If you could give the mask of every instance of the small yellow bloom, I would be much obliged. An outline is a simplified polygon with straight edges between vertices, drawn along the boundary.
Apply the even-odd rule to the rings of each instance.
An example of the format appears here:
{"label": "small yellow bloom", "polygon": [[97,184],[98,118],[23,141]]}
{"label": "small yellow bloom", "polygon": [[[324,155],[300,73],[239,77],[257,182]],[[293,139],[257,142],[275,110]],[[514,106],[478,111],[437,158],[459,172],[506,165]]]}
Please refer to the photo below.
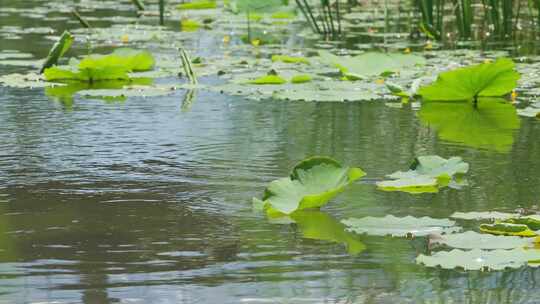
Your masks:
{"label": "small yellow bloom", "polygon": [[251,44],[254,46],[259,46],[261,41],[259,39],[255,39],[251,41]]}
{"label": "small yellow bloom", "polygon": [[424,47],[425,50],[429,50],[433,49],[433,45],[432,45],[431,41],[427,41],[425,46]]}
{"label": "small yellow bloom", "polygon": [[490,63],[493,61],[490,59],[486,59],[485,58],[484,63],[488,64],[486,63]]}
{"label": "small yellow bloom", "polygon": [[407,54],[411,53],[411,52],[410,48],[405,48],[404,53]]}
{"label": "small yellow bloom", "polygon": [[381,85],[385,83],[385,80],[382,78],[375,80],[375,83]]}
{"label": "small yellow bloom", "polygon": [[223,38],[223,42],[224,44],[228,44],[229,43],[231,39],[230,35],[225,35]]}
{"label": "small yellow bloom", "polygon": [[518,95],[516,91],[514,89],[511,94],[511,100],[514,104],[515,103]]}
{"label": "small yellow bloom", "polygon": [[121,42],[125,44],[129,42],[129,38],[127,34],[125,34],[121,36]]}

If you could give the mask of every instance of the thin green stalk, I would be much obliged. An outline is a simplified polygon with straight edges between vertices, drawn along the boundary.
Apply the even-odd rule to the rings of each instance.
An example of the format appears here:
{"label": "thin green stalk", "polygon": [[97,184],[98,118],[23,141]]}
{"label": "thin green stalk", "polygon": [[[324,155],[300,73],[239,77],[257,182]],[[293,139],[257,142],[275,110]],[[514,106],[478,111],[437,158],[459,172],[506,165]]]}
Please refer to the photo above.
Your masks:
{"label": "thin green stalk", "polygon": [[163,26],[164,24],[164,16],[165,4],[165,0],[159,0],[159,11],[160,25]]}
{"label": "thin green stalk", "polygon": [[304,16],[312,30],[316,33],[321,33],[318,31],[318,27],[314,26],[317,24],[314,25],[314,21],[310,18],[302,4],[301,4],[299,0],[295,0],[295,1],[301,12]]}
{"label": "thin green stalk", "polygon": [[145,9],[145,7],[142,1],[143,0],[132,0],[132,3],[136,6],[138,10],[144,11]]}
{"label": "thin green stalk", "polygon": [[76,9],[73,9],[71,12],[74,17],[78,20],[83,27],[87,28],[91,28],[90,24],[82,17]]}
{"label": "thin green stalk", "polygon": [[187,53],[183,48],[179,48],[182,65],[184,72],[190,83],[190,84],[194,85],[198,84],[198,81],[192,67],[191,61]]}

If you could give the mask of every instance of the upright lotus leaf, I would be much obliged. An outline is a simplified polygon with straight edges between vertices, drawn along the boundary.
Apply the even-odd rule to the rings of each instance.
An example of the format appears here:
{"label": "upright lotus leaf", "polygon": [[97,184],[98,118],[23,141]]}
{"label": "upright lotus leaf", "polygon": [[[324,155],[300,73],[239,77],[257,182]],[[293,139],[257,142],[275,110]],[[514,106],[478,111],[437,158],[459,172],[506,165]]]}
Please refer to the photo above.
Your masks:
{"label": "upright lotus leaf", "polygon": [[532,237],[538,235],[527,226],[528,225],[518,224],[506,223],[498,222],[500,223],[488,224],[481,224],[479,228],[481,232],[497,235],[519,236],[526,237]]}
{"label": "upright lotus leaf", "polygon": [[426,236],[432,234],[444,234],[458,232],[462,228],[455,226],[455,222],[447,219],[436,219],[428,217],[414,218],[416,217],[408,216],[401,218],[390,215],[386,215],[388,216],[378,218],[376,217],[352,218],[342,220],[342,223],[348,227],[347,230],[352,232],[377,236],[411,237],[420,236]]}
{"label": "upright lotus leaf", "polygon": [[68,51],[71,46],[73,42],[74,38],[69,31],[64,31],[59,40],[55,43],[51,49],[40,70],[40,74],[44,72],[48,68],[52,67],[52,66],[57,64],[58,60]]}
{"label": "upright lotus leaf", "polygon": [[399,171],[386,176],[392,180],[378,182],[377,185],[380,190],[389,191],[401,191],[411,193],[429,193],[438,192],[438,189],[449,185],[451,181],[456,181],[469,171],[469,165],[463,161],[460,157],[453,157],[447,159],[434,155],[432,156],[421,156],[415,159],[408,171]]}
{"label": "upright lotus leaf", "polygon": [[336,56],[327,51],[318,51],[322,61],[335,66],[347,77],[349,75],[360,78],[372,76],[377,76],[390,73],[397,73],[407,68],[410,68],[417,65],[424,65],[426,61],[424,57],[410,54],[392,53],[386,53],[368,52],[354,57],[346,56]]}
{"label": "upright lotus leaf", "polygon": [[499,97],[511,92],[515,88],[520,77],[519,73],[515,69],[515,64],[511,59],[505,58],[501,58],[493,62],[485,63],[456,69],[451,71],[441,73],[433,84],[420,88],[418,93],[427,101],[470,101],[479,97]]}
{"label": "upright lotus leaf", "polygon": [[342,191],[349,185],[366,174],[361,169],[355,168],[343,167],[340,163],[330,158],[317,156],[304,160],[296,165],[292,171],[290,177],[282,178],[271,182],[266,189],[262,200],[265,209],[269,215],[278,214],[290,214],[294,211],[313,208],[318,208],[324,205]]}
{"label": "upright lotus leaf", "polygon": [[446,141],[460,144],[471,147],[502,152],[507,152],[512,146],[514,139],[514,133],[520,126],[520,121],[516,114],[516,108],[502,98],[480,98],[478,107],[474,107],[468,102],[424,102],[419,112],[420,119],[426,126],[433,127],[437,132],[439,138]]}
{"label": "upright lotus leaf", "polygon": [[140,51],[129,49],[117,49],[112,54],[106,55],[91,55],[84,58],[76,65],[72,60],[72,65],[60,67],[54,67],[46,69],[44,74],[46,81],[71,81],[92,82],[108,80],[130,80],[128,73],[134,71],[146,71],[152,69],[155,63],[153,56],[149,53],[145,51]]}
{"label": "upright lotus leaf", "polygon": [[534,242],[529,238],[524,238],[517,236],[499,236],[488,234],[483,234],[472,231],[466,231],[468,232],[443,235],[430,238],[430,242],[433,244],[439,244],[448,246],[453,248],[466,249],[484,249],[488,250],[501,249],[510,249],[528,247],[532,247]]}
{"label": "upright lotus leaf", "polygon": [[442,251],[434,253],[431,256],[420,254],[415,261],[428,267],[435,267],[439,266],[445,269],[461,268],[467,270],[502,270],[506,268],[519,268],[527,265],[537,268],[540,264],[534,262],[540,260],[540,250],[534,249],[515,248],[511,250],[492,250],[490,251],[478,249],[467,251],[456,249],[449,251]]}
{"label": "upright lotus leaf", "polygon": [[455,219],[470,220],[504,220],[520,216],[520,214],[514,213],[510,213],[491,211],[485,212],[454,212],[450,217]]}
{"label": "upright lotus leaf", "polygon": [[349,232],[345,231],[345,226],[337,221],[331,216],[320,211],[299,211],[294,213],[290,216],[299,227],[302,233],[305,238],[341,243],[345,244],[350,255],[354,255],[358,254],[366,249],[366,246],[358,238],[358,237]]}

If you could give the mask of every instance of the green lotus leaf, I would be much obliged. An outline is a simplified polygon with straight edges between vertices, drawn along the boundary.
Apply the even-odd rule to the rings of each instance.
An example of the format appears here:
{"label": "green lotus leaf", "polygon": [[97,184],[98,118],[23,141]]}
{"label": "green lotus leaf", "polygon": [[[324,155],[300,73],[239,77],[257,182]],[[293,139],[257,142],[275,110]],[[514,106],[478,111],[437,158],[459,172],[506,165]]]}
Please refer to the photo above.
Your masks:
{"label": "green lotus leaf", "polygon": [[182,3],[178,5],[177,6],[178,9],[185,10],[192,10],[209,9],[213,9],[217,7],[217,4],[215,0],[193,0],[193,1],[186,3]]}
{"label": "green lotus leaf", "polygon": [[540,230],[540,218],[532,216],[522,216],[524,217],[511,218],[504,221],[505,223],[518,224],[525,225],[530,229],[535,231]]}
{"label": "green lotus leaf", "polygon": [[117,49],[112,54],[106,55],[91,55],[82,59],[76,66],[73,60],[70,65],[61,67],[53,67],[45,70],[44,74],[46,81],[72,81],[91,82],[109,80],[130,80],[128,73],[134,71],[146,71],[152,69],[154,65],[154,60],[152,55],[145,51],[138,51],[130,49]]}
{"label": "green lotus leaf", "polygon": [[504,223],[500,222],[501,223],[487,224],[481,224],[479,228],[481,232],[497,235],[519,236],[526,237],[532,237],[538,235],[527,226],[528,225],[520,224]]}
{"label": "green lotus leaf", "polygon": [[459,177],[468,172],[469,165],[463,161],[460,157],[451,157],[449,160],[435,155],[433,156],[421,156],[416,158],[408,171],[399,171],[387,176],[390,180],[378,182],[377,185],[380,190],[389,191],[401,191],[411,193],[431,193],[438,192],[438,188],[449,186],[451,182],[455,183],[459,183]]}
{"label": "green lotus leaf", "polygon": [[353,234],[345,230],[346,227],[331,216],[323,212],[310,210],[311,211],[301,211],[295,212],[290,216],[299,227],[302,233],[305,238],[341,243],[346,245],[349,254],[354,255],[358,254],[366,249],[366,246]]}
{"label": "green lotus leaf", "polygon": [[472,231],[466,231],[468,232],[444,235],[440,235],[430,238],[430,244],[439,244],[461,249],[484,249],[488,250],[501,249],[510,249],[535,246],[534,245],[531,238],[524,238],[517,236],[499,236],[488,234],[483,234]]}
{"label": "green lotus leaf", "polygon": [[64,31],[59,40],[55,43],[51,49],[40,70],[40,73],[43,73],[46,69],[51,67],[57,64],[58,60],[68,51],[71,46],[73,42],[74,38],[70,32]]}
{"label": "green lotus leaf", "polygon": [[318,208],[324,205],[355,181],[364,176],[365,174],[360,168],[354,168],[344,167],[339,163],[331,158],[316,156],[305,160],[296,165],[292,171],[290,177],[282,178],[271,182],[266,189],[262,200],[264,207],[268,215],[285,214],[290,214],[298,210],[314,208]]}
{"label": "green lotus leaf", "polygon": [[409,54],[393,53],[383,53],[371,52],[352,57],[348,56],[336,56],[327,51],[319,51],[319,54],[323,62],[336,66],[345,76],[350,75],[356,78],[363,78],[363,76],[377,76],[390,73],[397,73],[404,69],[419,65],[424,65],[426,61],[424,57]]}
{"label": "green lotus leaf", "polygon": [[500,98],[481,98],[478,102],[478,107],[475,107],[468,102],[424,102],[419,112],[420,120],[427,126],[435,128],[440,139],[447,141],[456,143],[475,148],[479,148],[501,152],[507,152],[512,146],[514,139],[514,133],[520,126],[520,121],[516,114],[516,110],[511,104]]}
{"label": "green lotus leaf", "polygon": [[312,81],[312,77],[310,75],[304,74],[300,74],[302,75],[296,75],[291,78],[291,83],[299,84],[300,83],[304,83]]}
{"label": "green lotus leaf", "polygon": [[270,59],[274,62],[281,61],[279,62],[290,63],[295,63],[306,64],[310,64],[309,60],[307,58],[303,57],[295,57],[284,55],[273,55]]}
{"label": "green lotus leaf", "polygon": [[507,213],[501,212],[489,211],[487,212],[454,212],[450,217],[455,219],[470,220],[504,220],[521,216],[516,213]]}
{"label": "green lotus leaf", "polygon": [[266,75],[250,81],[247,82],[250,84],[264,85],[273,84],[283,84],[287,82],[288,81],[278,75]]}
{"label": "green lotus leaf", "polygon": [[517,86],[517,82],[520,77],[519,73],[515,69],[515,64],[511,59],[505,58],[501,58],[493,62],[486,63],[460,68],[450,71],[441,73],[433,84],[420,88],[418,93],[427,101],[470,101],[478,97],[500,97],[510,92]]}
{"label": "green lotus leaf", "polygon": [[342,220],[342,223],[348,227],[346,230],[360,234],[365,234],[377,236],[411,237],[420,236],[424,236],[432,234],[444,234],[458,232],[462,228],[455,226],[455,222],[447,219],[436,219],[428,217],[423,217],[419,218],[408,216],[401,218],[390,215],[383,217],[375,217],[353,218]]}
{"label": "green lotus leaf", "polygon": [[245,12],[263,12],[261,13],[269,12],[273,12],[280,9],[286,4],[287,6],[288,0],[267,0],[263,1],[257,0],[232,0],[228,3],[230,8],[234,13]]}
{"label": "green lotus leaf", "polygon": [[487,250],[475,249],[467,251],[456,249],[449,251],[442,251],[434,253],[431,256],[420,254],[415,261],[428,267],[439,267],[447,269],[461,268],[467,270],[502,270],[506,268],[519,268],[527,265],[537,268],[540,264],[533,262],[540,260],[540,250],[534,249],[515,248],[511,250]]}

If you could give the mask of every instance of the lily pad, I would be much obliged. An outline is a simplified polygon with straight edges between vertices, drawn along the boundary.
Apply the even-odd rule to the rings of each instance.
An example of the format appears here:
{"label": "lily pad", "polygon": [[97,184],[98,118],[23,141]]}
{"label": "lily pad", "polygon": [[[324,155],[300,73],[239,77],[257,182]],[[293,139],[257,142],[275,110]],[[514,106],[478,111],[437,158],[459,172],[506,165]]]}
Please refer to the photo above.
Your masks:
{"label": "lily pad", "polygon": [[286,63],[293,63],[306,64],[310,64],[309,60],[307,58],[303,57],[295,57],[284,55],[273,55],[271,59],[274,62],[278,61]]}
{"label": "lily pad", "polygon": [[525,237],[532,237],[538,235],[533,231],[526,225],[522,224],[518,224],[506,223],[499,222],[492,224],[481,224],[479,228],[482,232],[488,233],[496,235],[520,236]]}
{"label": "lily pad", "polygon": [[314,208],[318,208],[324,205],[351,184],[366,174],[360,168],[354,168],[344,167],[339,163],[331,158],[316,156],[302,161],[293,168],[290,177],[282,178],[271,182],[266,189],[262,200],[264,207],[268,214],[290,214],[297,210]]}
{"label": "lily pad", "polygon": [[487,212],[454,212],[450,217],[455,219],[470,220],[504,220],[521,216],[516,213],[508,213],[492,211]]}
{"label": "lily pad", "polygon": [[487,250],[475,249],[468,251],[457,249],[449,251],[442,251],[434,253],[431,256],[420,254],[415,261],[428,267],[435,267],[439,266],[445,269],[461,268],[467,270],[502,270],[506,268],[519,268],[527,265],[533,267],[538,267],[540,264],[534,262],[540,259],[540,250],[534,249],[515,248],[511,250]]}
{"label": "lily pad", "polygon": [[381,53],[371,52],[352,57],[346,56],[336,56],[327,51],[319,51],[322,60],[327,63],[336,66],[345,76],[349,75],[361,78],[368,76],[377,76],[389,73],[397,73],[404,69],[419,65],[424,65],[426,61],[424,57],[410,54],[392,53]]}
{"label": "lily pad", "polygon": [[213,9],[217,7],[217,4],[215,0],[193,0],[193,1],[186,3],[182,3],[178,5],[177,6],[178,9],[185,10],[192,10],[209,9]]}
{"label": "lily pad", "polygon": [[25,74],[17,73],[12,74],[8,74],[0,76],[0,84],[10,87],[21,88],[30,88],[45,87],[60,86],[64,84],[49,82],[45,81],[41,74],[33,73],[29,73]]}
{"label": "lily pad", "polygon": [[533,117],[540,118],[540,102],[536,102],[525,108],[517,110],[517,114],[524,117]]}
{"label": "lily pad", "polygon": [[411,193],[429,193],[438,192],[438,189],[449,185],[452,181],[468,172],[469,165],[463,161],[460,157],[454,157],[447,159],[437,156],[419,156],[413,163],[408,171],[399,171],[387,176],[390,180],[377,183],[378,189],[386,191],[401,191]]}
{"label": "lily pad", "polygon": [[296,75],[291,78],[291,83],[299,84],[300,83],[306,83],[312,81],[312,77],[309,75],[304,74],[300,75]]}
{"label": "lily pad", "polygon": [[521,248],[527,246],[532,245],[531,239],[519,237],[520,236],[497,236],[489,234],[483,234],[472,231],[468,231],[463,233],[459,233],[437,236],[430,239],[433,244],[440,244],[455,248],[464,249],[484,249],[488,250],[499,249],[508,249]]}
{"label": "lily pad", "polygon": [[540,218],[532,216],[523,216],[521,217],[511,218],[507,220],[503,221],[506,223],[517,224],[525,225],[530,229],[536,231],[540,230]]}
{"label": "lily pad", "polygon": [[427,101],[470,101],[479,97],[500,97],[510,92],[517,86],[517,82],[520,77],[519,73],[515,69],[515,64],[511,59],[505,58],[501,58],[493,62],[485,63],[456,69],[451,71],[441,73],[438,77],[435,83],[421,88],[418,93]]}
{"label": "lily pad", "polygon": [[455,226],[455,222],[447,219],[436,219],[428,217],[423,217],[419,218],[408,216],[401,218],[392,215],[388,215],[380,218],[375,217],[353,218],[342,220],[342,223],[348,227],[347,230],[352,232],[377,236],[411,237],[422,236],[426,236],[432,234],[444,234],[458,232],[462,228]]}
{"label": "lily pad", "polygon": [[262,85],[274,84],[274,85],[278,84],[283,84],[287,82],[288,81],[278,75],[266,75],[253,80],[252,80],[247,83],[251,84]]}
{"label": "lily pad", "polygon": [[514,139],[514,133],[520,126],[520,121],[516,114],[516,109],[511,104],[500,98],[481,98],[479,101],[479,106],[475,107],[468,102],[424,102],[419,112],[419,116],[422,122],[427,126],[435,128],[439,137],[443,140],[471,147],[497,151],[498,152],[507,152],[512,146]]}

